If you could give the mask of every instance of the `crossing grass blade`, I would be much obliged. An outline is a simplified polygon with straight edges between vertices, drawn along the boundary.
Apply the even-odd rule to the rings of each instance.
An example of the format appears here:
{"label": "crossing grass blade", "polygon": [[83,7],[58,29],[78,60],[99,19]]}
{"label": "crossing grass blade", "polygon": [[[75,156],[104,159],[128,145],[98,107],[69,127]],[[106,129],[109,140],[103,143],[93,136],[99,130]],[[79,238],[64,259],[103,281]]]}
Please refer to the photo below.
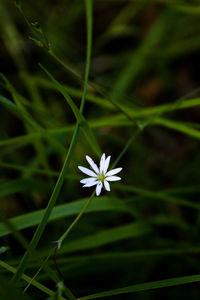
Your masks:
{"label": "crossing grass blade", "polygon": [[[35,280],[32,281],[32,278],[24,274],[22,274],[22,279],[26,281],[28,284],[31,280],[31,284],[38,289],[44,293],[48,295],[53,297],[55,294],[56,293],[52,290],[43,285],[37,281]],[[16,268],[13,267],[1,260],[0,261],[0,267],[4,269],[13,274],[16,274],[17,271]],[[66,300],[67,299],[63,297],[59,298],[62,300]]]}
{"label": "crossing grass blade", "polygon": [[69,242],[65,244],[62,245],[64,246],[60,249],[59,254],[71,253],[71,252],[88,250],[100,247],[104,245],[111,244],[115,242],[117,242],[121,240],[129,239],[140,236],[147,235],[152,232],[151,231],[151,226],[141,222],[141,223],[138,222],[134,223],[126,224],[122,226],[118,226],[113,228],[98,232],[92,235],[88,236]]}
{"label": "crossing grass blade", "polygon": [[7,278],[4,276],[0,276],[0,294],[2,298],[3,299],[22,300],[30,300],[31,298],[27,295],[25,295],[11,283],[9,282],[9,278]]}
{"label": "crossing grass blade", "polygon": [[175,203],[183,206],[188,207],[199,210],[200,208],[200,204],[193,201],[190,201],[184,198],[167,194],[166,192],[160,191],[156,192],[152,191],[146,189],[133,186],[127,186],[129,185],[123,186],[125,185],[119,185],[119,189],[123,190],[126,192],[132,192],[143,196],[147,198],[155,199],[164,201],[169,202]]}
{"label": "crossing grass blade", "polygon": [[88,141],[88,142],[94,151],[94,153],[98,155],[100,158],[101,152],[101,150],[92,131],[89,126],[87,122],[71,98],[61,84],[49,73],[44,66],[40,65],[40,66],[43,70],[49,77],[54,83],[58,90],[64,97],[68,103],[72,110],[77,121],[80,125]]}
{"label": "crossing grass blade", "polygon": [[163,126],[167,128],[172,129],[174,130],[182,133],[197,139],[200,139],[200,131],[191,127],[191,126],[184,124],[184,123],[171,120],[162,118],[159,118],[155,120],[155,124]]}
{"label": "crossing grass blade", "polygon": [[190,275],[192,276],[187,276],[174,278],[157,281],[150,282],[146,283],[138,284],[117,289],[99,293],[94,294],[78,298],[78,300],[85,300],[101,298],[106,297],[115,296],[130,293],[140,292],[162,288],[170,287],[187,284],[195,283],[200,281],[200,275]]}
{"label": "crossing grass blade", "polygon": [[[110,211],[121,211],[129,214],[129,210],[123,202],[118,199],[109,197],[100,197],[94,199],[90,206],[88,207],[87,212]],[[56,206],[53,208],[51,216],[49,217],[49,221],[60,219],[74,215],[80,212],[80,211],[87,199],[82,199],[84,200],[80,200]],[[20,230],[34,226],[40,223],[42,219],[43,213],[44,215],[44,210],[38,210],[40,211],[30,212],[30,213],[15,217],[10,220],[17,230]],[[0,237],[5,236],[11,232],[5,227],[3,223],[0,223]]]}
{"label": "crossing grass blade", "polygon": [[159,17],[151,29],[146,35],[145,38],[139,48],[132,54],[130,56],[128,60],[122,70],[119,74],[117,80],[113,86],[112,91],[111,97],[112,95],[113,100],[118,100],[122,95],[130,84],[134,84],[134,81],[141,71],[145,67],[147,63],[147,59],[150,52],[150,49],[154,47],[156,43],[157,43],[162,39],[162,35],[168,19],[170,12],[167,8]]}

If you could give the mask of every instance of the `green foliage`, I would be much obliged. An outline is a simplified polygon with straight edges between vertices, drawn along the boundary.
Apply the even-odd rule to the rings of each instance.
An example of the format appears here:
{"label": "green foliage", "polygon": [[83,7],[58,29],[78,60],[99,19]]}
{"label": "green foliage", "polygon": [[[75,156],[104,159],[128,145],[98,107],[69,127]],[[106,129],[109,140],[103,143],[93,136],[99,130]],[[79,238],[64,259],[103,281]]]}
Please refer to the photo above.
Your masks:
{"label": "green foliage", "polygon": [[[198,299],[199,266],[200,194],[199,177],[200,156],[199,151],[200,127],[199,122],[200,90],[198,77],[199,69],[198,63],[199,53],[200,7],[198,2],[157,0],[121,1],[46,1],[12,1],[2,0],[0,6],[1,57],[0,90],[0,199],[0,256],[0,299],[53,299],[82,300],[99,298],[152,300],[164,298],[169,299]],[[77,166],[86,166],[85,156],[90,155],[97,163],[103,152],[111,156],[111,168],[122,167],[122,182],[111,184],[111,192],[104,192],[98,197],[94,197],[94,187],[82,189],[79,182],[82,178]]]}

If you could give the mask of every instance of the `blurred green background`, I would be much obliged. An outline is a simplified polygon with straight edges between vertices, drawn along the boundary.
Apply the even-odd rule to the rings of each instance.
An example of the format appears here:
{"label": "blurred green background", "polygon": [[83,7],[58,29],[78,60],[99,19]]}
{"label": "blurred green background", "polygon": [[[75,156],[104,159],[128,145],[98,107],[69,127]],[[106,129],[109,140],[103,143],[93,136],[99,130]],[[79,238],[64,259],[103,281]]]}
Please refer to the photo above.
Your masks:
{"label": "blurred green background", "polygon": [[[135,137],[117,165],[123,168],[121,183],[113,183],[110,193],[103,193],[91,206],[92,213],[84,215],[58,253],[57,262],[67,284],[77,297],[136,284],[195,274],[199,274],[200,192],[200,154],[199,150],[200,90],[200,5],[200,1],[140,0],[132,1],[112,0],[93,0],[93,35],[90,79],[93,84],[88,87],[84,116],[91,126],[102,151],[111,156],[112,164],[127,144],[131,137]],[[83,85],[77,76],[65,70],[48,52],[44,47],[39,47],[31,40],[33,36],[22,15],[12,1],[0,0],[0,70],[1,74],[0,83],[0,203],[1,218],[0,229],[1,245],[9,248],[0,258],[16,268],[25,250],[17,237],[8,233],[9,229],[5,225],[7,218],[13,218],[15,229],[19,229],[29,242],[41,217],[35,214],[46,207],[67,152],[75,125],[74,115],[64,99],[37,63],[42,63],[64,87],[79,108]],[[39,22],[56,55],[68,66],[84,77],[87,36],[86,27],[85,2],[80,0],[36,1],[22,1],[25,16],[31,22]],[[90,155],[98,163],[98,157],[80,132],[61,194],[56,204],[61,210],[48,225],[38,247],[38,253],[46,257],[51,241],[57,240],[70,224],[79,210],[73,202],[89,196],[93,190],[83,189],[78,181],[82,178],[77,165],[87,166],[84,155]],[[193,283],[188,285],[111,296],[112,299],[199,299],[199,283]],[[36,279],[55,291],[56,285],[43,270]],[[30,299],[44,299],[49,297],[31,286],[27,292]],[[33,257],[26,272],[29,276],[33,276],[40,266]],[[131,120],[117,109],[113,102],[132,116]],[[11,274],[0,268],[2,278]],[[53,260],[48,263],[54,268]],[[21,111],[17,111],[15,103]]]}

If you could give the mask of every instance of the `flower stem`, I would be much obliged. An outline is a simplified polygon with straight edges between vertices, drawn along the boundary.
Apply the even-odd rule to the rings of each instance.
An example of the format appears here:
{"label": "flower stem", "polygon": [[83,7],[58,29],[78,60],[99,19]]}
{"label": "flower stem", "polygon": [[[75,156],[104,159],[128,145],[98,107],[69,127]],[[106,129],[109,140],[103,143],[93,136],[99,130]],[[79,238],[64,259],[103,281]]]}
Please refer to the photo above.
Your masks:
{"label": "flower stem", "polygon": [[[59,268],[57,264],[56,257],[57,257],[57,253],[61,245],[64,240],[68,235],[72,229],[81,217],[86,210],[95,194],[95,189],[92,194],[85,203],[82,209],[74,220],[68,228],[64,233],[56,242],[57,245],[54,251],[54,263],[57,270],[61,278],[64,280],[63,274],[62,273]],[[47,259],[49,258],[51,254],[50,254]]]}
{"label": "flower stem", "polygon": [[89,205],[91,201],[95,194],[95,189],[92,194],[88,199],[84,205],[82,209],[75,219],[64,233],[59,239],[58,242],[60,244],[62,243],[72,229],[81,217]]}

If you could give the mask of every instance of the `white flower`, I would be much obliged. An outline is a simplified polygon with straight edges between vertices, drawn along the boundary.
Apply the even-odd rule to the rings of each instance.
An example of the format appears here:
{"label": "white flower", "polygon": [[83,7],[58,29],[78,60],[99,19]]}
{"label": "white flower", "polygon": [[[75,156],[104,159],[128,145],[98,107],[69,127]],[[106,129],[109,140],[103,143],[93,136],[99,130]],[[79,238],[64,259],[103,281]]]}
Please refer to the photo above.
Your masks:
{"label": "white flower", "polygon": [[83,185],[83,187],[90,187],[96,185],[96,195],[99,196],[101,192],[103,186],[104,184],[104,188],[108,191],[110,191],[110,186],[109,181],[117,181],[122,179],[118,176],[114,176],[122,170],[122,168],[119,168],[113,169],[107,172],[110,161],[111,155],[106,158],[105,154],[103,154],[100,161],[100,165],[98,169],[98,167],[90,157],[86,155],[86,159],[92,169],[93,170],[80,166],[77,167],[85,174],[91,176],[88,178],[83,179],[80,181]]}

